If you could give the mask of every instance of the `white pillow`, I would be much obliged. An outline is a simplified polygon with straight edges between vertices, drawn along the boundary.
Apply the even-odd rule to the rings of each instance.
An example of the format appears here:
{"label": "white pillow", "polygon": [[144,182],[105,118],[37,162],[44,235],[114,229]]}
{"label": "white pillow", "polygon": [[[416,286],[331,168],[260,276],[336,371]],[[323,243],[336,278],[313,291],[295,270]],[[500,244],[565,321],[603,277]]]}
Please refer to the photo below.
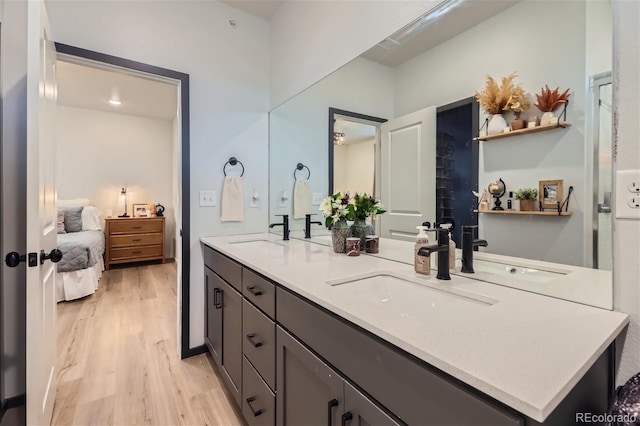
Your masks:
{"label": "white pillow", "polygon": [[101,224],[97,208],[93,206],[85,206],[82,211],[82,231],[93,230],[102,230]]}
{"label": "white pillow", "polygon": [[57,202],[57,206],[60,207],[85,207],[90,205],[90,199],[79,198],[77,199],[64,200],[58,199]]}

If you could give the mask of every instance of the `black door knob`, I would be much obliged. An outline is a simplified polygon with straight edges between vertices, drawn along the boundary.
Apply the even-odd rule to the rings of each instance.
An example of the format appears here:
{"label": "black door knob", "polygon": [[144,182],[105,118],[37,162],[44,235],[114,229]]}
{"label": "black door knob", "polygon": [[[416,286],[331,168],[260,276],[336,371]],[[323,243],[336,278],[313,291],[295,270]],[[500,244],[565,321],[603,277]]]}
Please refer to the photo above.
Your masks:
{"label": "black door knob", "polygon": [[5,260],[6,263],[8,267],[16,267],[18,266],[20,262],[22,262],[26,261],[26,255],[20,255],[19,253],[15,252],[11,252],[6,255]]}
{"label": "black door knob", "polygon": [[55,263],[59,262],[62,258],[63,256],[62,252],[58,249],[52,249],[50,253],[48,254],[43,251],[45,250],[41,250],[40,257],[40,263],[43,264],[45,260],[50,260],[54,263]]}

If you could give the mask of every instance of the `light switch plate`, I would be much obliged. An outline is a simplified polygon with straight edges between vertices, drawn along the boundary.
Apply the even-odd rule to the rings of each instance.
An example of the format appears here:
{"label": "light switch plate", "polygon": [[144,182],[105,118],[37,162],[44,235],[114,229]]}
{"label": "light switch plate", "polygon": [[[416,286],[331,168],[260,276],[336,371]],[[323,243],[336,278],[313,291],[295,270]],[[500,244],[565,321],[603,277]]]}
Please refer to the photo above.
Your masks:
{"label": "light switch plate", "polygon": [[640,184],[640,170],[621,170],[616,172],[616,190],[615,195],[616,199],[615,203],[616,209],[615,214],[616,218],[635,219],[640,219],[640,195],[636,190]]}
{"label": "light switch plate", "polygon": [[314,206],[318,206],[322,203],[323,195],[322,193],[318,193],[314,192],[312,195],[312,205]]}
{"label": "light switch plate", "polygon": [[215,207],[217,204],[217,192],[215,191],[200,191],[199,194],[200,206],[203,207]]}

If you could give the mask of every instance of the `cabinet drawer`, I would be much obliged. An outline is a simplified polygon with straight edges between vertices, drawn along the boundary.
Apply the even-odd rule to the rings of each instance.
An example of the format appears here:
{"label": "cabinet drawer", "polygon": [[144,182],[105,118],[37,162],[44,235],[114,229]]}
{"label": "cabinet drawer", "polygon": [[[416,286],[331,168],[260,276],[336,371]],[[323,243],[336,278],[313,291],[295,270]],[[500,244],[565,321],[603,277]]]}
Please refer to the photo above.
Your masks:
{"label": "cabinet drawer", "polygon": [[242,292],[244,297],[249,300],[271,318],[275,319],[275,285],[266,279],[252,271],[246,268],[243,268],[242,284]]}
{"label": "cabinet drawer", "polygon": [[163,236],[160,232],[156,234],[144,234],[122,235],[111,236],[110,240],[112,248],[138,246],[157,245],[161,245],[163,241]]}
{"label": "cabinet drawer", "polygon": [[467,425],[507,425],[512,426],[524,424],[524,419],[515,411],[495,402],[454,378],[386,343],[348,322],[279,287],[277,291],[277,321],[369,394],[406,424]]}
{"label": "cabinet drawer", "polygon": [[163,233],[164,220],[134,219],[131,220],[114,221],[110,223],[110,233],[113,234],[151,233]]}
{"label": "cabinet drawer", "polygon": [[269,388],[246,358],[243,357],[243,383],[242,412],[245,419],[250,426],[273,426],[275,423],[275,395]]}
{"label": "cabinet drawer", "polygon": [[204,264],[216,273],[240,292],[242,292],[241,286],[242,282],[242,266],[236,262],[222,254],[205,245],[204,248]]}
{"label": "cabinet drawer", "polygon": [[247,300],[243,300],[243,340],[242,345],[244,354],[269,386],[275,390],[275,323],[253,306]]}
{"label": "cabinet drawer", "polygon": [[151,258],[163,257],[162,246],[144,246],[142,247],[120,248],[116,249],[112,249],[110,253],[110,257],[112,262],[123,260]]}

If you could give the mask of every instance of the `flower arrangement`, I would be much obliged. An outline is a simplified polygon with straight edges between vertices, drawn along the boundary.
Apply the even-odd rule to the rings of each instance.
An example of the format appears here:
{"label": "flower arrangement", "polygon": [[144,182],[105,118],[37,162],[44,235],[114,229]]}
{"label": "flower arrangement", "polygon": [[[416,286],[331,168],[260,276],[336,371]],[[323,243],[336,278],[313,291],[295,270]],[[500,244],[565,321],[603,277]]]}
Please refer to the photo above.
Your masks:
{"label": "flower arrangement", "polygon": [[538,190],[533,188],[522,188],[517,191],[513,197],[517,200],[525,200],[529,199],[533,200],[537,198],[538,194]]}
{"label": "flower arrangement", "polygon": [[517,75],[515,72],[502,78],[499,85],[491,76],[487,76],[485,83],[485,87],[481,92],[476,92],[475,97],[478,102],[485,111],[490,114],[501,114],[509,109],[507,108],[516,88],[514,81]]}
{"label": "flower arrangement", "polygon": [[531,102],[529,98],[528,93],[519,85],[515,87],[512,94],[507,102],[505,109],[514,113],[516,118],[519,119],[520,115],[525,112],[529,110],[531,106]]}
{"label": "flower arrangement", "polygon": [[355,211],[355,207],[354,204],[350,203],[351,199],[349,193],[342,194],[338,192],[324,199],[321,204],[319,209],[323,214],[325,218],[325,226],[329,228],[341,219],[353,220]]}
{"label": "flower arrangement", "polygon": [[354,198],[355,210],[355,219],[365,219],[370,216],[375,218],[375,216],[380,215],[386,213],[386,210],[383,209],[380,201],[375,199],[374,197],[364,193],[360,195],[356,193]]}
{"label": "flower arrangement", "polygon": [[563,93],[559,93],[559,88],[557,87],[553,90],[549,89],[548,85],[545,85],[545,87],[541,88],[541,92],[536,95],[537,102],[534,105],[542,112],[553,112],[566,102],[570,96],[570,89],[566,89]]}

